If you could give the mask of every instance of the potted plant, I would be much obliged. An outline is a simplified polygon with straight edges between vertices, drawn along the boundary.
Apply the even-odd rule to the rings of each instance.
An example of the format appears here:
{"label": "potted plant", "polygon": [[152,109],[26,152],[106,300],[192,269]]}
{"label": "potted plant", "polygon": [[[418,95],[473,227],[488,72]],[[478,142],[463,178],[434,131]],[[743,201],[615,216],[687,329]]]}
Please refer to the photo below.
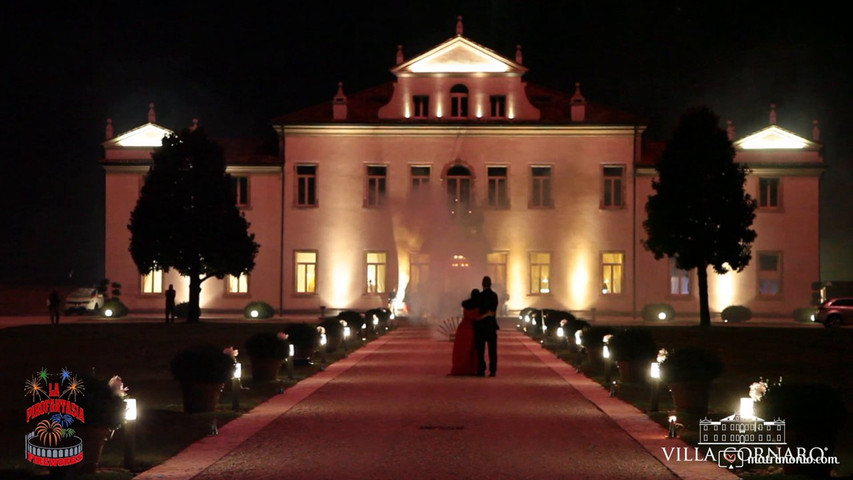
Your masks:
{"label": "potted plant", "polygon": [[330,317],[322,320],[319,325],[324,328],[327,342],[325,346],[327,351],[331,353],[337,351],[342,345],[344,334],[344,327],[350,325],[345,321],[335,317]]}
{"label": "potted plant", "polygon": [[273,332],[269,331],[254,333],[247,341],[245,345],[251,361],[251,370],[253,380],[257,382],[263,382],[275,380],[282,363],[286,360],[289,348],[288,337],[284,332]]}
{"label": "potted plant", "polygon": [[656,357],[658,350],[650,330],[642,328],[627,328],[615,333],[609,342],[609,348],[612,357],[618,367],[620,376],[623,382],[634,383],[639,383],[647,381],[647,374],[650,362]]}
{"label": "potted plant", "polygon": [[125,405],[124,401],[127,391],[120,376],[114,376],[108,380],[97,378],[93,376],[83,374],[78,378],[82,386],[81,394],[76,401],[77,405],[82,408],[85,413],[85,422],[75,424],[75,433],[81,438],[83,447],[83,459],[79,466],[80,471],[84,473],[92,473],[97,470],[104,444],[113,437],[113,433],[124,423]]}
{"label": "potted plant", "polygon": [[660,366],[662,379],[669,387],[677,410],[702,415],[707,414],[712,381],[722,373],[722,363],[714,352],[694,347],[688,347],[675,350],[668,354]]}
{"label": "potted plant", "polygon": [[[838,433],[846,422],[846,410],[842,397],[838,391],[829,385],[819,383],[773,384],[766,388],[766,392],[755,405],[756,413],[764,419],[784,419],[787,448],[795,452],[801,446],[807,453],[816,448],[820,449],[823,456],[834,456]],[[782,468],[786,474],[803,474],[818,478],[829,478],[832,464],[789,464],[785,463]]]}
{"label": "potted plant", "polygon": [[294,362],[304,364],[310,364],[319,338],[316,325],[308,323],[290,323],[285,326],[284,331],[288,336],[290,342],[294,347]]}
{"label": "potted plant", "polygon": [[236,366],[235,358],[238,351],[230,347],[224,349],[211,345],[198,345],[179,352],[172,360],[170,364],[171,371],[175,379],[181,383],[184,405],[184,412],[189,413],[196,413],[214,411],[225,383],[233,377]]}
{"label": "potted plant", "polygon": [[590,362],[595,362],[599,364],[603,362],[602,352],[602,348],[604,344],[603,338],[608,335],[613,335],[616,331],[613,327],[607,326],[592,326],[590,327],[581,329],[581,337],[582,343],[581,347],[585,349]]}

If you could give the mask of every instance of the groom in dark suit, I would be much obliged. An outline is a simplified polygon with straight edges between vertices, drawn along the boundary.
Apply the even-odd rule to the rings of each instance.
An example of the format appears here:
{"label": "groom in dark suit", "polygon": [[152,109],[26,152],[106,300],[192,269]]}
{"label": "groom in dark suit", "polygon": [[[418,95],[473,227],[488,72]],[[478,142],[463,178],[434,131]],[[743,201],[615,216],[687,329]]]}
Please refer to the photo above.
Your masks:
{"label": "groom in dark suit", "polygon": [[491,288],[491,277],[485,276],[482,281],[482,290],[479,296],[479,309],[481,316],[480,320],[475,321],[475,337],[478,359],[478,365],[477,376],[484,376],[486,368],[485,357],[486,345],[488,345],[489,363],[489,376],[495,377],[497,366],[497,331],[499,328],[496,318],[496,313],[498,309],[498,299],[497,295]]}

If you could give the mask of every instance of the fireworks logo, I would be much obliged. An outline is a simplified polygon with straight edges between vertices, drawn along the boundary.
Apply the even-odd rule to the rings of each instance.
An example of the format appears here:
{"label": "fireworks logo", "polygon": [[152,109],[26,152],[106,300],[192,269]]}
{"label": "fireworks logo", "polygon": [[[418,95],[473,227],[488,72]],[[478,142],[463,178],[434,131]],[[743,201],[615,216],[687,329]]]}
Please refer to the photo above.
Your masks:
{"label": "fireworks logo", "polygon": [[25,436],[26,459],[30,462],[38,465],[51,467],[68,466],[81,462],[83,458],[81,439],[72,427],[75,420],[85,424],[84,409],[76,403],[78,398],[84,396],[85,385],[76,375],[64,368],[57,374],[51,374],[44,367],[25,382],[25,396],[29,396],[33,404],[26,410],[26,423],[35,423],[35,429]]}

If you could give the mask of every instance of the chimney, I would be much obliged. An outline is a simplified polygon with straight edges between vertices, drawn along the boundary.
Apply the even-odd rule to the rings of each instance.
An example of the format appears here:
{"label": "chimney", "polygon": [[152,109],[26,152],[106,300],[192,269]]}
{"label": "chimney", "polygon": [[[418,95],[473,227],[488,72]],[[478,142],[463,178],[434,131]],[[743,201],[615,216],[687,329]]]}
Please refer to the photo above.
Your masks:
{"label": "chimney", "polygon": [[772,125],[776,125],[777,121],[776,114],[776,106],[775,104],[771,104],[771,110],[769,118],[769,124]]}
{"label": "chimney", "polygon": [[456,31],[456,35],[459,36],[463,35],[463,27],[462,16],[458,16],[457,18]]}
{"label": "chimney", "polygon": [[580,89],[580,82],[575,82],[576,89],[574,95],[570,98],[571,110],[571,122],[583,122],[585,119],[585,112],[586,100],[582,95]]}
{"label": "chimney", "polygon": [[523,64],[522,49],[520,44],[516,45],[515,62],[518,64]]}
{"label": "chimney", "polygon": [[333,100],[333,120],[346,120],[348,115],[347,101],[347,97],[344,95],[342,87],[342,82],[338,82],[338,90]]}
{"label": "chimney", "polygon": [[403,63],[404,57],[403,52],[402,45],[398,45],[397,47],[396,58],[396,65],[401,65],[399,64]]}
{"label": "chimney", "polygon": [[155,104],[153,103],[149,103],[148,120],[149,123],[156,123],[156,117],[155,108],[154,110]]}
{"label": "chimney", "polygon": [[112,119],[108,117],[105,132],[105,136],[106,140],[109,140],[113,138],[114,134],[114,130],[112,124]]}
{"label": "chimney", "polygon": [[820,129],[818,120],[814,120],[813,123],[812,135],[813,141],[818,142],[820,141]]}
{"label": "chimney", "polygon": [[736,133],[733,121],[731,119],[727,120],[727,136],[729,141],[734,141],[736,137]]}

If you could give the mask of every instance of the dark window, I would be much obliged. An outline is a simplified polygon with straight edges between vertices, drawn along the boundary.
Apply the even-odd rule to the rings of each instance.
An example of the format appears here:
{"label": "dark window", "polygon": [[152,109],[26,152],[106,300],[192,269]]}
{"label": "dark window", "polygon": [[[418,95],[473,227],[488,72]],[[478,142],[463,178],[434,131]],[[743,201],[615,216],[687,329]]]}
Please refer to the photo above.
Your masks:
{"label": "dark window", "polygon": [[296,206],[317,206],[316,183],[316,165],[296,165],[297,191]]}
{"label": "dark window", "polygon": [[230,184],[232,195],[235,200],[235,204],[239,207],[249,206],[248,183],[248,177],[244,176],[230,176]]}

